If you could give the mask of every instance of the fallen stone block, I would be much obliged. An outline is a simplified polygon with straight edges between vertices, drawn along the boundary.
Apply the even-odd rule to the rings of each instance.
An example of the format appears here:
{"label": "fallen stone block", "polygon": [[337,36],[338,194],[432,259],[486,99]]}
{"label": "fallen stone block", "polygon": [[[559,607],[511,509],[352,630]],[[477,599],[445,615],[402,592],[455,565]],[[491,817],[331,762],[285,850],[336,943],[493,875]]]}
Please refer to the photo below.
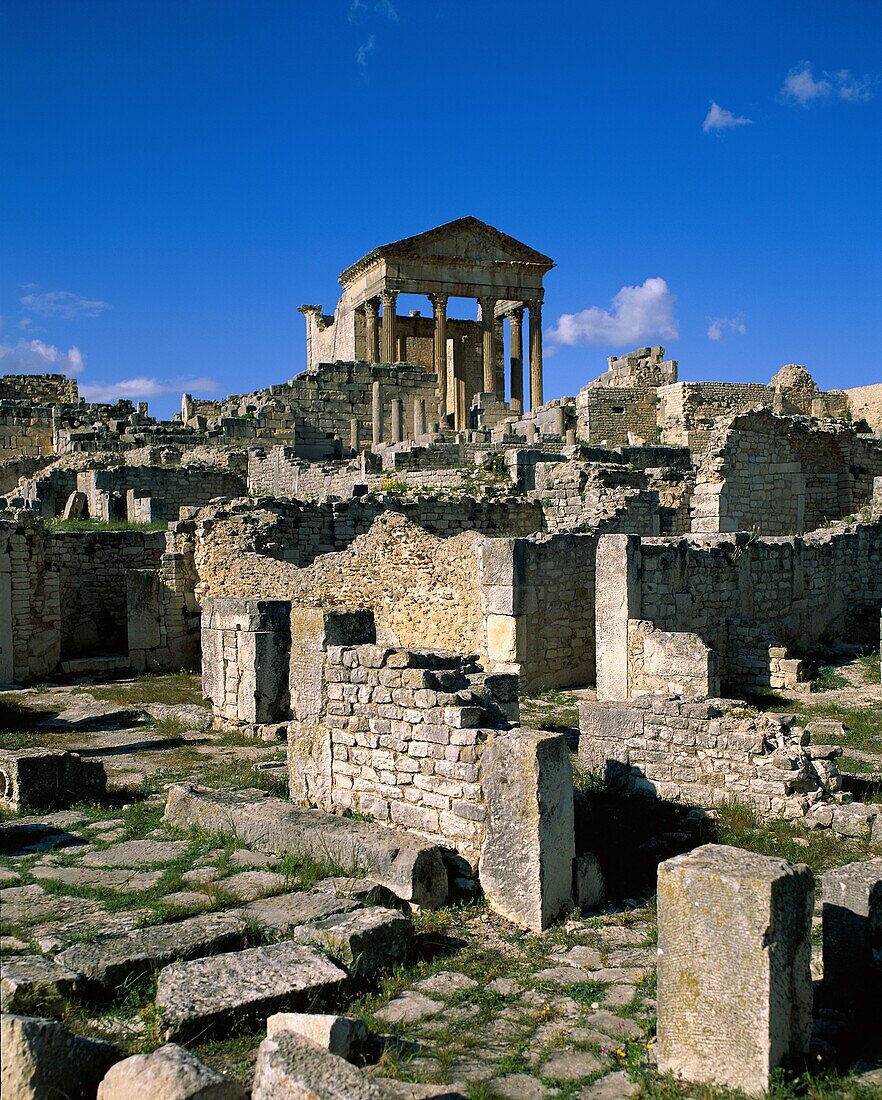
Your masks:
{"label": "fallen stone block", "polygon": [[522,928],[540,933],[572,905],[574,840],[573,777],[566,740],[562,734],[519,730],[497,735],[483,753],[481,772],[487,807],[486,833],[480,860],[479,880],[493,909]]}
{"label": "fallen stone block", "polygon": [[141,1100],[147,1096],[152,1100],[245,1100],[246,1095],[241,1086],[205,1064],[194,1054],[170,1042],[148,1055],[135,1055],[116,1063],[105,1076],[98,1089],[97,1100]]}
{"label": "fallen stone block", "polygon": [[211,711],[205,707],[194,704],[172,704],[152,703],[144,706],[144,711],[154,719],[158,721],[173,721],[178,722],[188,730],[204,731],[211,729],[213,720]]}
{"label": "fallen stone block", "polygon": [[405,959],[413,941],[413,927],[411,921],[398,910],[374,907],[328,917],[309,925],[297,927],[291,931],[291,937],[301,943],[313,944],[346,969],[351,977],[364,978]]}
{"label": "fallen stone block", "polygon": [[232,950],[242,946],[247,921],[240,911],[233,911],[196,916],[179,921],[102,936],[92,941],[73,945],[56,956],[56,963],[78,973],[89,988],[110,990],[135,977],[178,960],[188,960],[215,953]]}
{"label": "fallen stone block", "polygon": [[257,789],[231,790],[212,790],[175,784],[169,790],[165,816],[166,823],[185,828],[197,825],[208,830],[232,832],[253,848],[278,854],[307,855],[318,861],[339,866],[352,875],[364,871],[400,898],[427,907],[440,906],[447,898],[448,881],[440,846],[420,839],[406,832],[367,822],[362,822],[312,809],[303,809]]}
{"label": "fallen stone block", "polygon": [[589,910],[597,908],[604,903],[606,897],[605,890],[605,882],[599,862],[594,854],[589,852],[582,852],[575,856],[573,863],[573,901],[575,906],[581,910]]}
{"label": "fallen stone block", "polygon": [[4,1013],[0,1019],[0,1047],[2,1051],[2,1068],[0,1072],[0,1092],[5,1100],[48,1100],[62,1096],[67,1100],[93,1100],[100,1082],[112,1065],[120,1059],[118,1051],[109,1043],[82,1038],[73,1034],[61,1024],[53,1020]]}
{"label": "fallen stone block", "polygon": [[879,1030],[878,1009],[882,999],[882,857],[853,863],[822,874],[823,993],[826,1006],[853,1014],[858,1021]]}
{"label": "fallen stone block", "polygon": [[287,933],[295,926],[316,921],[335,914],[349,912],[361,907],[359,903],[349,898],[340,898],[328,893],[302,891],[263,898],[243,905],[240,911],[247,919],[257,924],[266,932]]}
{"label": "fallen stone block", "polygon": [[46,1013],[57,1008],[62,998],[70,993],[79,980],[79,975],[74,971],[41,955],[23,955],[4,958],[0,970],[0,1008],[5,1012],[23,1015],[38,1012]]}
{"label": "fallen stone block", "polygon": [[343,1059],[291,1031],[282,1031],[264,1040],[259,1048],[252,1092],[252,1100],[383,1100],[390,1095],[383,1086]]}
{"label": "fallen stone block", "polygon": [[808,867],[722,845],[707,845],[662,863],[658,869],[658,1068],[694,1082],[711,1083],[759,1096],[767,1091],[772,1068],[802,1057],[808,1049],[812,1023],[812,993],[810,969],[813,878]]}
{"label": "fallen stone block", "polygon": [[65,807],[81,801],[101,797],[106,790],[106,775],[103,764],[98,760],[84,760],[79,754],[66,751],[41,748],[18,750],[0,750],[0,806],[16,812],[26,807]]}
{"label": "fallen stone block", "polygon": [[280,1032],[289,1031],[293,1032],[335,1055],[348,1060],[355,1049],[367,1039],[367,1030],[363,1021],[354,1017],[330,1014],[308,1013],[292,1013],[276,1013],[267,1019],[267,1038],[273,1038]]}
{"label": "fallen stone block", "polygon": [[81,520],[85,514],[87,509],[88,499],[85,492],[75,490],[69,494],[62,512],[62,520]]}
{"label": "fallen stone block", "polygon": [[163,1021],[163,1037],[169,1040],[182,1040],[224,1027],[241,1018],[252,1018],[283,1010],[304,1008],[337,989],[346,978],[346,973],[313,948],[288,942],[171,964],[160,972],[155,1003]]}

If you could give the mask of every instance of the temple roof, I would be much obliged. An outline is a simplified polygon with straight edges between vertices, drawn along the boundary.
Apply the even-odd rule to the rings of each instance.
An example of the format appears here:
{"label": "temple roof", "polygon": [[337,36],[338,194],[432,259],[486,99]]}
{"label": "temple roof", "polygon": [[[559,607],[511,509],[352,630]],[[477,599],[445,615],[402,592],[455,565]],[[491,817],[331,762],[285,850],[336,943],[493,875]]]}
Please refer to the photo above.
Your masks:
{"label": "temple roof", "polygon": [[458,261],[518,264],[539,267],[545,272],[555,266],[552,259],[475,217],[467,216],[418,234],[376,247],[342,272],[338,280],[344,286],[359,274],[377,261],[424,257],[435,261],[442,259],[452,263]]}

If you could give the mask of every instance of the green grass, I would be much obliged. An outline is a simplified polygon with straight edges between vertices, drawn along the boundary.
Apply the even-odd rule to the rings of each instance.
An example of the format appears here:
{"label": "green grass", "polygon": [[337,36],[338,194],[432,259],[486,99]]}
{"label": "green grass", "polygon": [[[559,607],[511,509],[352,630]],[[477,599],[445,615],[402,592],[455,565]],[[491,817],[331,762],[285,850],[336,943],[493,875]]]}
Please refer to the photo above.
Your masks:
{"label": "green grass", "polygon": [[554,689],[541,693],[529,695],[521,700],[521,722],[524,727],[551,731],[578,727],[579,722],[578,707],[578,697],[570,693]]}
{"label": "green grass", "polygon": [[188,704],[205,705],[202,695],[201,674],[182,670],[176,673],[157,675],[143,675],[129,681],[84,687],[73,691],[87,693],[100,700],[116,703],[120,705],[139,704],[143,705],[155,703],[168,704]]}
{"label": "green grass", "polygon": [[862,656],[858,658],[858,665],[861,677],[865,683],[880,684],[880,653],[877,651]]}
{"label": "green grass", "polygon": [[819,693],[845,688],[849,686],[849,682],[835,667],[827,665],[818,666],[816,673],[811,682],[812,691]]}
{"label": "green grass", "polygon": [[168,527],[168,522],[136,523],[124,520],[105,521],[96,519],[74,520],[52,519],[46,521],[46,526],[49,531],[58,532],[133,531],[165,531]]}

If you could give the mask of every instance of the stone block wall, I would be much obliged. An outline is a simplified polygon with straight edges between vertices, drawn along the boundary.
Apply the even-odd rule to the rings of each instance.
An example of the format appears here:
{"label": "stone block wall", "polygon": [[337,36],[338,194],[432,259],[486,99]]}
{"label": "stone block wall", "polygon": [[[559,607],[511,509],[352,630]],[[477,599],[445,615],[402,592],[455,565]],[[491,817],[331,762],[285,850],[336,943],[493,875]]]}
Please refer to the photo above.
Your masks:
{"label": "stone block wall", "polygon": [[194,591],[195,578],[190,574],[187,560],[183,554],[163,553],[158,569],[133,569],[126,574],[127,644],[132,669],[139,672],[172,672],[197,666],[200,655],[200,625],[201,615]]}
{"label": "stone block wall", "polygon": [[587,769],[600,772],[607,783],[625,792],[702,806],[715,806],[734,800],[750,804],[765,817],[798,818],[839,793],[842,783],[837,763],[840,747],[811,743],[811,735],[792,714],[758,713],[737,700],[715,699],[699,702],[661,695],[636,698],[629,704],[595,701],[580,704],[579,760]]}
{"label": "stone block wall", "polygon": [[[603,444],[611,447],[626,446],[637,440],[651,444],[657,441],[656,390],[654,386],[640,385],[620,388],[592,385],[582,389],[576,397],[576,406],[578,421],[577,432],[578,438],[592,445]],[[665,440],[679,443],[679,440]]]}
{"label": "stone block wall", "polygon": [[28,509],[0,511],[0,683],[27,682],[47,675],[57,668],[61,651],[61,613],[60,576],[57,566],[47,560],[46,532],[38,516]]}
{"label": "stone block wall", "polygon": [[856,638],[861,615],[882,604],[882,523],[878,522],[831,528],[787,538],[754,537],[745,533],[648,539],[630,535],[603,535],[598,550],[597,612],[598,692],[605,699],[628,698],[628,620],[647,620],[660,630],[693,632],[718,656],[722,684],[764,688],[771,685],[771,647],[786,647],[797,657],[821,642]]}
{"label": "stone block wall", "polygon": [[158,568],[165,546],[165,534],[161,532],[119,530],[87,532],[59,530],[46,535],[46,565],[58,573],[60,605],[61,659],[95,654],[126,653],[128,649],[127,622],[127,574],[130,569]]}
{"label": "stone block wall", "polygon": [[65,375],[57,374],[25,374],[0,376],[0,401],[12,401],[45,405],[60,404],[76,404],[79,400],[77,381]]}
{"label": "stone block wall", "polygon": [[206,465],[178,467],[152,464],[119,466],[81,472],[76,475],[76,489],[87,496],[89,517],[103,520],[124,519],[138,523],[138,515],[129,514],[129,507],[133,500],[129,493],[142,502],[148,496],[151,501],[150,515],[158,519],[177,519],[181,507],[200,507],[217,497],[239,497],[247,491],[246,480],[230,470]]}

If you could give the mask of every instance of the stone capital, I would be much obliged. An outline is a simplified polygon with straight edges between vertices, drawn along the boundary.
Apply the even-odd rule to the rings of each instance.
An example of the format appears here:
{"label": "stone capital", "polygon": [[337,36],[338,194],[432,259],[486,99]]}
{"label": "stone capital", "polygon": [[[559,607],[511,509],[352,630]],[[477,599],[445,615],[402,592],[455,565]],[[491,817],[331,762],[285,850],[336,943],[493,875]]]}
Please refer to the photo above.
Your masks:
{"label": "stone capital", "polygon": [[430,293],[426,295],[433,307],[434,313],[437,315],[445,313],[449,297],[448,293]]}
{"label": "stone capital", "polygon": [[397,302],[399,291],[387,290],[383,289],[381,292],[380,297],[382,301],[384,309],[389,308],[394,308]]}
{"label": "stone capital", "polygon": [[378,314],[380,302],[378,298],[369,298],[364,301],[364,309],[366,314],[377,316]]}

